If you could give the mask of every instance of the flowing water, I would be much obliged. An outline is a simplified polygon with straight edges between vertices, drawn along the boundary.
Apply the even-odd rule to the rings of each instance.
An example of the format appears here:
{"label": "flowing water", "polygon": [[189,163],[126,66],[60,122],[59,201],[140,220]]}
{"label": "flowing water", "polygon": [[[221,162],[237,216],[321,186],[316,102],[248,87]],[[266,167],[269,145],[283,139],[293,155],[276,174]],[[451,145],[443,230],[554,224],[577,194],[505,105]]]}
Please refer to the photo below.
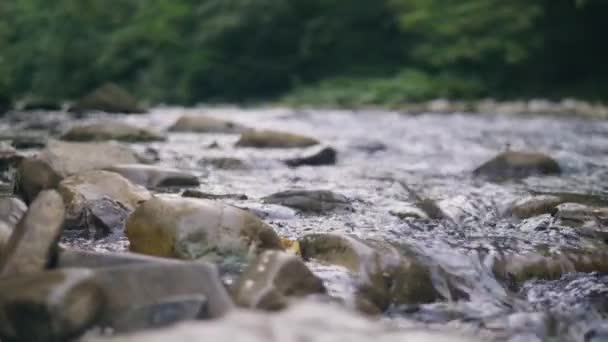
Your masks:
{"label": "flowing water", "polygon": [[[245,109],[223,107],[194,109],[158,108],[145,115],[124,116],[125,121],[164,130],[183,114],[202,113],[235,121],[251,127],[275,129],[313,136],[338,151],[338,164],[330,166],[288,168],[280,161],[312,152],[317,148],[291,150],[234,148],[238,135],[169,133],[167,142],[132,144],[141,153],[153,151],[159,157],[159,164],[190,170],[201,177],[200,191],[216,194],[245,194],[247,199],[227,198],[227,202],[253,211],[274,227],[282,237],[295,238],[314,232],[342,232],[367,237],[375,237],[407,245],[419,252],[430,265],[440,266],[460,281],[459,287],[470,299],[391,309],[385,318],[403,326],[419,323],[460,327],[466,330],[491,332],[494,339],[527,341],[531,333],[545,339],[555,334],[557,340],[579,341],[590,327],[599,325],[608,306],[608,276],[599,274],[568,274],[555,281],[528,281],[516,292],[506,289],[491,273],[491,256],[496,253],[521,253],[547,247],[554,252],[567,248],[599,248],[577,234],[575,229],[556,225],[547,215],[526,220],[515,220],[505,213],[513,202],[532,192],[568,192],[608,196],[608,122],[563,118],[452,114],[448,115],[430,114],[407,116],[396,112],[271,109]],[[514,150],[531,150],[546,153],[557,159],[564,172],[559,176],[537,177],[497,184],[473,178],[470,171],[508,147]],[[305,215],[285,207],[260,203],[260,197],[290,189],[326,189],[345,195],[353,201],[354,210],[321,215]],[[400,219],[390,213],[413,204],[413,194],[434,200],[449,217],[443,220]],[[352,290],[352,278],[338,267],[310,264],[311,268],[326,281],[330,292],[337,296],[347,296]],[[129,244],[124,237],[117,236],[100,241],[68,240],[64,242],[92,249],[125,250]],[[244,162],[247,167],[225,170],[204,164],[206,160],[223,157],[236,158]],[[436,286],[442,287],[439,277]]]}

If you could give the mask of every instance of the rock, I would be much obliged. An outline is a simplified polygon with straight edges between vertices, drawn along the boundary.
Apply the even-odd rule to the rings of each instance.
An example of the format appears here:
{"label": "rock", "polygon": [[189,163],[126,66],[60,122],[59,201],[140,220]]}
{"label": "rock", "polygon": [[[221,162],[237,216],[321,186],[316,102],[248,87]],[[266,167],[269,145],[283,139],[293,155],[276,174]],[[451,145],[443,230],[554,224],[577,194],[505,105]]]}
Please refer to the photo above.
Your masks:
{"label": "rock", "polygon": [[6,247],[7,244],[13,231],[13,228],[9,226],[6,222],[0,221],[0,255],[1,255]]}
{"label": "rock", "polygon": [[548,213],[552,213],[556,211],[555,207],[564,201],[560,197],[552,195],[537,195],[535,196],[529,196],[521,199],[514,203],[511,209],[511,214],[518,218],[523,219]]}
{"label": "rock", "polygon": [[337,159],[337,154],[336,150],[330,147],[325,147],[319,151],[309,156],[302,157],[285,160],[285,164],[291,167],[296,167],[308,165],[309,166],[336,165]]}
{"label": "rock", "polygon": [[34,273],[43,270],[52,259],[56,251],[58,240],[62,230],[64,219],[64,207],[62,199],[56,191],[48,190],[40,193],[30,206],[12,234],[5,249],[0,257],[0,276],[12,276],[22,274]]}
{"label": "rock", "polygon": [[390,304],[416,304],[433,302],[439,298],[439,294],[434,288],[429,270],[410,252],[402,253],[392,246],[385,242],[369,240],[362,240],[353,236],[333,234],[309,234],[299,240],[302,257],[306,260],[313,259],[346,268],[358,275],[358,293],[360,300],[369,302],[381,311],[386,310]]}
{"label": "rock", "polygon": [[249,212],[222,203],[209,200],[188,198],[156,197],[140,205],[129,217],[126,226],[126,232],[132,251],[144,254],[185,259],[193,259],[205,257],[232,255],[246,255],[250,250],[281,249],[280,240],[272,228]]}
{"label": "rock", "polygon": [[139,162],[139,158],[129,147],[112,142],[96,143],[72,143],[53,141],[49,141],[48,146],[35,157],[26,158],[19,162],[17,169],[17,187],[16,191],[27,203],[33,199],[40,190],[55,188],[63,178],[81,172],[108,167],[119,164],[131,164]]}
{"label": "rock", "polygon": [[605,320],[601,322],[595,323],[583,336],[583,342],[604,342],[608,341],[608,325]]}
{"label": "rock", "polygon": [[57,188],[63,199],[66,209],[66,220],[65,225],[66,229],[76,229],[83,230],[97,237],[101,237],[113,231],[122,230],[127,217],[139,204],[151,198],[151,194],[142,187],[136,186],[117,173],[99,170],[92,170],[70,176],[61,181]]}
{"label": "rock", "polygon": [[378,152],[386,151],[389,148],[386,144],[378,140],[373,140],[359,139],[353,142],[350,146],[351,148],[370,154],[374,154]]}
{"label": "rock", "polygon": [[201,318],[216,318],[224,315],[232,309],[233,305],[229,296],[220,280],[218,272],[213,265],[201,262],[144,262],[112,267],[95,268],[95,279],[106,295],[107,303],[100,319],[100,325],[112,327],[116,331],[130,331],[147,328],[157,327],[183,320]]}
{"label": "rock", "polygon": [[61,136],[61,140],[86,142],[87,141],[98,141],[113,140],[129,142],[141,142],[164,141],[166,138],[161,134],[150,129],[135,126],[119,121],[103,121],[101,122],[78,124],[73,126]]}
{"label": "rock", "polygon": [[230,121],[202,115],[183,115],[169,129],[170,131],[179,132],[213,133],[220,133],[237,134],[245,132],[248,128],[242,125]]}
{"label": "rock", "polygon": [[121,87],[112,83],[107,83],[94,90],[77,101],[70,109],[70,111],[80,113],[92,111],[101,111],[111,113],[142,113],[146,111],[146,109],[140,106],[137,100]]}
{"label": "rock", "polygon": [[419,219],[429,219],[429,218],[425,211],[413,205],[406,205],[394,210],[390,210],[388,213],[403,220],[408,218]]}
{"label": "rock", "polygon": [[599,252],[589,253],[572,251],[554,255],[545,255],[537,253],[529,253],[514,255],[507,255],[498,257],[494,260],[493,271],[496,277],[511,287],[515,288],[524,282],[531,279],[552,280],[558,279],[563,275],[567,273],[579,272],[584,273],[597,272],[604,273],[608,273],[608,253],[604,252]]}
{"label": "rock", "polygon": [[141,185],[149,188],[170,187],[175,186],[179,187],[198,186],[200,183],[197,177],[191,173],[177,169],[153,165],[139,164],[122,164],[104,168],[105,170],[118,173],[135,184]]}
{"label": "rock", "polygon": [[481,176],[493,180],[517,179],[537,175],[544,175],[561,174],[561,169],[558,163],[550,157],[541,153],[507,151],[500,154],[494,158],[488,161],[473,171],[474,176]]}
{"label": "rock", "polygon": [[197,163],[202,166],[210,166],[217,169],[228,170],[246,170],[250,168],[245,162],[241,160],[236,158],[226,157],[217,157],[215,158],[203,158]]}
{"label": "rock", "polygon": [[197,190],[188,189],[182,193],[182,197],[186,197],[206,199],[215,200],[227,199],[246,200],[248,199],[248,196],[244,194],[215,194],[207,193]]}
{"label": "rock", "polygon": [[302,302],[276,314],[270,315],[266,313],[247,310],[236,310],[223,319],[211,322],[188,322],[164,329],[136,334],[104,338],[92,337],[83,342],[154,342],[177,341],[202,342],[215,341],[266,342],[301,341],[320,341],[333,342],[337,341],[364,342],[372,341],[379,342],[409,341],[416,342],[428,341],[441,342],[479,342],[485,339],[446,329],[442,331],[416,328],[400,329],[378,321],[373,321],[334,305],[309,302]]}
{"label": "rock", "polygon": [[236,304],[245,307],[269,310],[276,310],[283,309],[287,304],[287,297],[301,297],[312,294],[326,292],[322,281],[311,272],[301,259],[294,255],[279,251],[265,251],[250,264],[241,276],[234,288],[234,296]]}
{"label": "rock", "polygon": [[289,190],[287,191],[279,192],[263,198],[261,199],[264,203],[281,205],[297,209],[306,212],[314,212],[321,213],[339,209],[346,210],[352,210],[350,200],[344,196],[327,190]]}
{"label": "rock", "polygon": [[105,303],[104,295],[102,291],[93,280],[93,272],[85,269],[68,269],[64,270],[49,271],[0,279],[0,338],[4,341],[67,341],[77,337],[94,324]]}
{"label": "rock", "polygon": [[162,258],[127,252],[121,253],[99,252],[75,249],[65,249],[59,251],[56,264],[52,266],[59,268],[104,268],[118,266],[123,266],[132,264],[147,263],[178,263],[179,261],[174,259]]}
{"label": "rock", "polygon": [[269,130],[250,130],[243,133],[236,145],[240,147],[269,148],[290,148],[307,147],[319,144],[319,141],[313,138],[295,134]]}

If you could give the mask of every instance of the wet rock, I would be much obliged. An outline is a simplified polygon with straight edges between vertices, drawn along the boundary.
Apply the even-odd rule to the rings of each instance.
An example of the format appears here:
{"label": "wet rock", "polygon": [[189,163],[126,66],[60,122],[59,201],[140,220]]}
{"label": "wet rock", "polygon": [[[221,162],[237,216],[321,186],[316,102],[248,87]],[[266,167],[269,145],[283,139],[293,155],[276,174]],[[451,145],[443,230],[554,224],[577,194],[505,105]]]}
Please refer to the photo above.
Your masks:
{"label": "wet rock", "polygon": [[156,197],[140,205],[129,217],[126,226],[126,234],[129,239],[131,251],[152,255],[185,259],[194,259],[202,257],[224,256],[229,255],[247,255],[250,250],[281,249],[280,240],[272,228],[249,212],[218,202],[209,200],[189,198]]}
{"label": "wet rock", "polygon": [[603,323],[597,324],[586,332],[583,336],[583,342],[604,342],[608,341],[608,324],[604,321]]}
{"label": "wet rock", "polygon": [[94,111],[101,111],[111,113],[142,113],[146,111],[146,109],[138,104],[138,101],[124,89],[117,85],[112,83],[107,83],[94,90],[77,101],[69,110],[73,112],[80,113]]}
{"label": "wet rock", "polygon": [[554,255],[546,255],[535,253],[528,253],[516,255],[509,255],[496,258],[493,267],[493,271],[496,277],[511,287],[516,288],[525,281],[533,279],[550,280],[555,280],[568,273],[579,272],[584,273],[597,272],[604,273],[608,272],[608,253],[604,252],[598,252],[590,253],[573,251]]}
{"label": "wet rock", "polygon": [[428,215],[421,209],[413,205],[406,205],[394,210],[390,210],[388,213],[403,220],[408,218],[419,219],[429,219]]}
{"label": "wet rock", "polygon": [[105,170],[118,173],[135,184],[141,185],[148,188],[169,187],[176,186],[180,187],[195,186],[201,185],[197,177],[191,173],[178,169],[153,165],[141,164],[122,164],[105,168]]}
{"label": "wet rock", "polygon": [[550,157],[541,153],[507,151],[500,154],[494,158],[488,161],[473,171],[474,176],[481,176],[493,180],[517,179],[537,175],[542,175],[561,174],[561,169],[558,163]]}
{"label": "wet rock", "polygon": [[269,130],[250,130],[243,133],[235,146],[242,147],[267,148],[292,148],[307,147],[319,144],[319,141],[313,138],[296,134]]}
{"label": "wet rock", "polygon": [[217,200],[226,199],[247,200],[248,196],[244,194],[213,194],[204,192],[197,190],[188,189],[182,193],[182,197],[199,198],[204,199]]}
{"label": "wet rock", "polygon": [[349,199],[342,195],[326,190],[289,190],[287,191],[279,192],[263,198],[261,199],[264,203],[281,205],[297,209],[306,212],[314,212],[321,213],[339,209],[346,210],[352,209]]}
{"label": "wet rock", "polygon": [[213,158],[203,158],[197,163],[202,166],[210,166],[216,169],[227,170],[246,170],[250,167],[242,160],[237,158],[227,157],[217,157]]}
{"label": "wet rock", "polygon": [[287,304],[288,297],[300,297],[325,291],[322,281],[312,273],[298,256],[279,251],[265,251],[250,264],[241,276],[233,291],[236,304],[245,307],[269,310],[276,310],[283,309]]}
{"label": "wet rock", "polygon": [[312,154],[313,155],[296,158],[285,160],[285,164],[291,167],[297,167],[306,165],[311,166],[334,165],[337,161],[337,151],[330,147],[325,147],[319,151]]}
{"label": "wet rock", "polygon": [[421,198],[416,195],[415,199],[413,204],[406,204],[402,206],[397,209],[389,211],[390,214],[399,218],[402,219],[412,218],[417,219],[427,219],[440,220],[448,217],[443,211],[437,204],[436,202],[430,199],[425,199]]}
{"label": "wet rock", "polygon": [[43,272],[0,279],[0,338],[4,341],[67,341],[77,337],[94,324],[105,303],[104,295],[93,279],[93,272],[85,269],[69,269]]}
{"label": "wet rock", "polygon": [[58,240],[62,230],[64,219],[64,207],[62,199],[55,190],[42,191],[32,203],[15,229],[0,257],[0,276],[6,276],[33,273],[43,270],[55,255]]}
{"label": "wet rock", "polygon": [[86,342],[100,342],[104,341],[113,342],[149,342],[182,341],[198,342],[217,341],[275,342],[292,341],[339,341],[362,342],[374,341],[379,342],[407,341],[462,342],[478,342],[484,340],[461,332],[447,329],[441,331],[426,329],[401,329],[389,326],[380,322],[371,320],[333,305],[307,302],[303,302],[289,307],[286,311],[272,315],[248,310],[237,310],[223,319],[211,322],[196,322],[184,323],[168,328],[151,332],[105,338],[91,338]]}
{"label": "wet rock", "polygon": [[95,279],[106,295],[107,303],[100,319],[100,325],[112,327],[116,331],[130,331],[167,325],[178,321],[201,318],[216,318],[224,315],[233,308],[233,303],[220,280],[218,272],[213,265],[201,262],[145,262],[113,267],[95,269]]}
{"label": "wet rock", "polygon": [[170,131],[177,132],[215,133],[239,134],[247,130],[249,128],[231,121],[216,118],[202,115],[184,115],[177,120],[169,129]]}
{"label": "wet rock", "polygon": [[122,230],[126,218],[139,204],[151,198],[151,194],[142,187],[136,186],[120,175],[113,172],[97,170],[92,170],[70,176],[61,181],[57,188],[63,199],[66,209],[66,220],[65,225],[66,229],[77,229],[86,231],[90,235],[101,237],[117,230]]}
{"label": "wet rock", "polygon": [[166,139],[163,135],[150,129],[135,126],[119,121],[101,121],[101,122],[78,124],[73,126],[61,136],[61,140],[86,142],[87,141],[98,141],[113,140],[129,142],[141,142],[162,141]]}
{"label": "wet rock", "polygon": [[53,141],[49,141],[49,145],[35,157],[26,158],[19,162],[17,169],[17,178],[16,191],[27,203],[33,199],[40,190],[55,188],[63,178],[80,172],[108,167],[119,164],[131,164],[139,162],[139,158],[129,147],[112,142],[98,143],[72,143]]}
{"label": "wet rock", "polygon": [[384,151],[388,149],[388,146],[382,142],[377,140],[358,140],[351,145],[351,147],[357,150],[371,154]]}
{"label": "wet rock", "polygon": [[359,276],[358,293],[361,303],[369,302],[380,311],[384,311],[392,304],[415,304],[432,302],[438,299],[439,295],[433,286],[429,270],[409,250],[402,253],[394,247],[385,242],[370,240],[363,240],[353,236],[333,234],[309,234],[299,240],[302,257],[306,260],[313,259],[331,264],[345,267]]}

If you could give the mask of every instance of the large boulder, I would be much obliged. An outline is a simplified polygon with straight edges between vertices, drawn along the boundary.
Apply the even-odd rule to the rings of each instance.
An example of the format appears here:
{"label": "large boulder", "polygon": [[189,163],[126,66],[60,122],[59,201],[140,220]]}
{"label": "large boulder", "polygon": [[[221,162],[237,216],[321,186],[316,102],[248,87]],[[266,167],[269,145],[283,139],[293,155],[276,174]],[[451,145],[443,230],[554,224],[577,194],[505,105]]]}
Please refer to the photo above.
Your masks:
{"label": "large boulder", "polygon": [[140,205],[129,217],[126,226],[126,232],[132,251],[145,254],[167,257],[175,257],[183,259],[194,259],[202,257],[222,256],[234,254],[239,255],[247,255],[250,250],[281,249],[280,241],[274,229],[249,212],[219,202],[203,199],[168,197],[156,197]]}
{"label": "large boulder", "polygon": [[376,309],[383,312],[392,304],[411,304],[428,303],[439,299],[440,295],[434,288],[429,269],[419,261],[413,253],[406,250],[402,252],[388,243],[372,240],[363,240],[353,236],[334,234],[309,234],[298,240],[302,257],[306,260],[312,259],[334,265],[338,265],[346,268],[358,276],[358,299],[360,308],[366,311],[372,312]]}
{"label": "large boulder", "polygon": [[508,151],[500,154],[480,166],[473,171],[473,175],[484,177],[493,180],[503,180],[524,178],[529,176],[540,175],[547,175],[560,174],[561,170],[560,165],[553,158],[541,153]]}
{"label": "large boulder", "polygon": [[101,111],[111,113],[142,113],[146,111],[146,109],[138,104],[138,101],[124,89],[117,85],[112,83],[107,83],[94,90],[77,101],[69,110],[78,113],[93,111]]}
{"label": "large boulder", "polygon": [[350,200],[345,196],[326,190],[289,190],[277,193],[261,198],[264,203],[281,205],[297,209],[306,212],[312,212],[321,213],[339,209],[346,210],[352,210]]}
{"label": "large boulder", "polygon": [[108,167],[118,164],[128,164],[137,163],[141,160],[129,147],[112,142],[94,143],[73,143],[54,141],[49,141],[48,145],[37,156],[23,159],[19,163],[17,169],[17,178],[16,191],[27,203],[34,199],[40,190],[55,188],[63,178],[80,172]]}
{"label": "large boulder", "polygon": [[236,304],[245,307],[269,310],[277,310],[285,307],[289,297],[301,297],[312,294],[325,292],[322,280],[315,276],[302,261],[299,257],[292,254],[280,251],[265,251],[252,262],[240,277],[233,290]]}
{"label": "large boulder", "polygon": [[189,172],[173,168],[143,164],[123,164],[119,165],[115,165],[105,168],[105,170],[115,172],[120,174],[135,184],[141,185],[150,188],[177,186],[181,187],[194,186],[200,185],[198,178],[193,174]]}
{"label": "large boulder", "polygon": [[64,206],[61,197],[56,191],[48,190],[40,193],[30,206],[12,234],[0,258],[0,276],[10,276],[38,272],[44,269],[55,256],[58,240],[62,231],[64,219]]}
{"label": "large boulder", "polygon": [[96,282],[103,289],[106,296],[107,302],[100,320],[100,325],[110,327],[117,331],[129,331],[162,326],[183,320],[203,318],[215,318],[223,316],[231,310],[233,306],[231,299],[220,279],[215,266],[201,262],[177,262],[153,261],[127,264],[122,266],[96,268],[95,273]]}
{"label": "large boulder", "polygon": [[101,237],[115,231],[123,229],[127,216],[141,203],[151,198],[151,194],[144,188],[133,184],[117,173],[99,170],[91,170],[67,177],[59,183],[57,190],[62,196],[66,209],[66,218],[65,225],[66,229],[76,229],[83,230],[89,235]]}
{"label": "large boulder", "polygon": [[87,123],[74,125],[61,136],[61,140],[72,141],[98,141],[113,140],[129,142],[141,142],[162,141],[166,139],[163,135],[150,129],[135,126],[119,121],[101,121],[103,122]]}
{"label": "large boulder", "polygon": [[273,315],[246,310],[235,311],[223,319],[211,322],[190,322],[155,331],[112,337],[91,337],[83,342],[154,342],[177,341],[202,342],[215,341],[274,342],[294,341],[319,341],[334,342],[338,341],[361,342],[386,342],[403,341],[420,342],[424,341],[445,342],[477,342],[486,340],[447,327],[443,331],[415,328],[404,329],[368,319],[333,305],[310,302],[303,302],[292,306],[286,310]]}
{"label": "large boulder", "polygon": [[242,134],[235,146],[242,147],[267,148],[292,148],[307,147],[319,144],[319,141],[313,138],[296,134],[269,130],[248,130]]}
{"label": "large boulder", "polygon": [[248,128],[235,122],[202,115],[183,115],[169,128],[170,131],[177,132],[215,133],[239,134],[249,129]]}
{"label": "large boulder", "polygon": [[95,323],[105,303],[105,298],[103,292],[94,280],[94,275],[92,271],[85,269],[65,269],[63,270],[51,271],[0,279],[0,338],[4,341],[29,341],[33,342],[66,341],[76,338]]}

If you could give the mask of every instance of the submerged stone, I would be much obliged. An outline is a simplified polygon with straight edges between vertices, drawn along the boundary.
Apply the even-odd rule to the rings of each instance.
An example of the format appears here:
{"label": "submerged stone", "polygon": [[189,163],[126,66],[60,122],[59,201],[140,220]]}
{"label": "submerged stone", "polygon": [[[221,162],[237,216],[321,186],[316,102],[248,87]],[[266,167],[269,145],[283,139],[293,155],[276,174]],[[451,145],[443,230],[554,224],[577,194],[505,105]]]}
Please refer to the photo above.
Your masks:
{"label": "submerged stone", "polygon": [[239,134],[249,129],[244,126],[231,121],[216,118],[202,115],[183,115],[169,128],[170,131],[177,132],[215,133]]}
{"label": "submerged stone", "polygon": [[291,167],[308,166],[313,166],[332,165],[336,164],[337,160],[337,151],[330,147],[326,147],[310,155],[291,159],[285,160],[285,164]]}
{"label": "submerged stone", "polygon": [[348,198],[342,195],[326,190],[289,190],[281,192],[262,198],[263,203],[282,205],[306,212],[314,212],[321,213],[339,209],[346,210],[352,210],[352,207]]}
{"label": "submerged stone", "polygon": [[98,141],[113,140],[129,142],[141,142],[162,141],[166,139],[163,135],[150,129],[135,126],[119,121],[103,121],[101,122],[78,124],[73,126],[61,136],[61,140],[72,141],[78,141],[82,142],[89,141]]}
{"label": "submerged stone", "polygon": [[500,154],[483,164],[473,171],[473,175],[485,177],[491,180],[500,180],[517,179],[537,175],[552,175],[561,173],[561,169],[557,161],[546,155],[541,153],[508,151]]}
{"label": "submerged stone", "polygon": [[313,138],[297,134],[268,130],[248,130],[242,134],[239,140],[235,146],[242,147],[267,148],[294,148],[307,147],[319,144],[319,141]]}

